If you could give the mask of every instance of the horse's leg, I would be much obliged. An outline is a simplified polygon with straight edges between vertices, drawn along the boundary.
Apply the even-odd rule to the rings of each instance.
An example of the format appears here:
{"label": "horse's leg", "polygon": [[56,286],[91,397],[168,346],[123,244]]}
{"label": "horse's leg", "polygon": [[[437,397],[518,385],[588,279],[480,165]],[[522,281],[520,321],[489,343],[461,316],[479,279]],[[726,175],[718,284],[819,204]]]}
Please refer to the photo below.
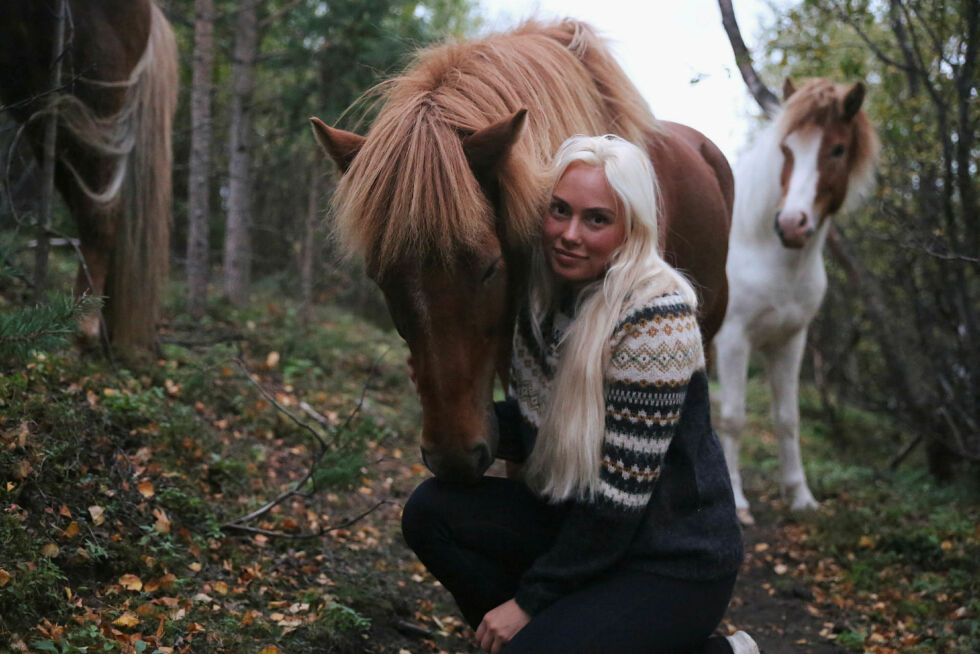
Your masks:
{"label": "horse's leg", "polygon": [[790,501],[791,510],[796,511],[817,508],[817,503],[808,487],[802,462],[799,438],[799,407],[798,402],[799,376],[806,340],[807,331],[803,328],[782,346],[773,349],[768,353],[769,373],[773,401],[772,408],[772,418],[780,444],[781,488],[784,497]]}
{"label": "horse's leg", "polygon": [[750,511],[748,502],[743,492],[739,468],[739,438],[745,423],[745,390],[748,361],[750,350],[749,343],[741,328],[729,323],[725,323],[715,338],[718,377],[720,385],[720,411],[719,430],[732,485],[737,514],[743,524],[754,524],[754,519]]}
{"label": "horse's leg", "polygon": [[[91,295],[100,296],[104,295],[110,257],[108,250],[83,239],[79,247],[83,261],[79,262],[75,286],[77,294],[87,293]],[[83,316],[80,323],[81,333],[87,347],[98,347],[100,335],[100,320],[101,312],[96,311]]]}

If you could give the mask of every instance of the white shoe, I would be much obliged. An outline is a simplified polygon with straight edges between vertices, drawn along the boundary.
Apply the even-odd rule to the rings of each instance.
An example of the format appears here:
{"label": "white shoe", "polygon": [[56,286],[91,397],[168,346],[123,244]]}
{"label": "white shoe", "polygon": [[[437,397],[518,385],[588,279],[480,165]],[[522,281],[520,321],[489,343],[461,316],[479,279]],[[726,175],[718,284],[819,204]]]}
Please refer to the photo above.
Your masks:
{"label": "white shoe", "polygon": [[757,644],[750,635],[743,631],[738,631],[726,638],[734,654],[760,654],[760,650]]}

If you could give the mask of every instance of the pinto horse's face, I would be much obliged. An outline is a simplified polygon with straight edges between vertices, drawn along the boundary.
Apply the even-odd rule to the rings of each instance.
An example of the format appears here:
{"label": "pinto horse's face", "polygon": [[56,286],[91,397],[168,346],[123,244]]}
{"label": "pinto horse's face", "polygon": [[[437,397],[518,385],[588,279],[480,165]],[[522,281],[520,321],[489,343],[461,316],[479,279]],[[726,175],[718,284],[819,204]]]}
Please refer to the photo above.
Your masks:
{"label": "pinto horse's face", "polygon": [[[382,290],[395,327],[409,347],[423,414],[421,449],[424,463],[437,477],[451,481],[476,482],[493,462],[498,440],[498,428],[492,405],[495,373],[507,369],[514,311],[511,267],[519,265],[501,242],[504,233],[497,218],[488,215],[483,224],[472,227],[464,245],[460,244],[451,254],[407,252],[379,271],[369,251],[365,256],[369,274]],[[521,112],[461,139],[470,167],[488,201],[488,212],[497,205],[495,176],[497,167],[521,132],[525,114]],[[344,173],[364,143],[364,137],[330,128],[313,118],[315,136],[323,147]],[[390,215],[390,221],[404,218]]]}
{"label": "pinto horse's face", "polygon": [[[796,249],[804,247],[826,219],[842,206],[847,195],[849,180],[857,159],[859,131],[855,120],[864,98],[864,86],[858,82],[846,94],[836,107],[822,112],[812,120],[803,121],[783,138],[780,147],[784,157],[780,180],[783,195],[775,219],[775,229],[785,247]],[[793,91],[790,84],[787,98]]]}

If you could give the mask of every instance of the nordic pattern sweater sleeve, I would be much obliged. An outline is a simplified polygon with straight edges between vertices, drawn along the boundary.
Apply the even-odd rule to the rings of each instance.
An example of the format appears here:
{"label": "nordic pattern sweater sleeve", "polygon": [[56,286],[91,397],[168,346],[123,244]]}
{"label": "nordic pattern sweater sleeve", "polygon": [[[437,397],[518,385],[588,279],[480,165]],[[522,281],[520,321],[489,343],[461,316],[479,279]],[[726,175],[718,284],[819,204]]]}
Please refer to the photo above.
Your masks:
{"label": "nordic pattern sweater sleeve", "polygon": [[561,597],[620,562],[635,537],[647,505],[653,493],[684,402],[687,387],[693,373],[704,366],[704,358],[696,316],[678,294],[668,294],[629,309],[612,337],[610,361],[606,373],[606,429],[601,452],[602,459],[598,492],[592,500],[574,501],[552,548],[535,562],[522,578],[515,600],[529,615],[535,615]]}

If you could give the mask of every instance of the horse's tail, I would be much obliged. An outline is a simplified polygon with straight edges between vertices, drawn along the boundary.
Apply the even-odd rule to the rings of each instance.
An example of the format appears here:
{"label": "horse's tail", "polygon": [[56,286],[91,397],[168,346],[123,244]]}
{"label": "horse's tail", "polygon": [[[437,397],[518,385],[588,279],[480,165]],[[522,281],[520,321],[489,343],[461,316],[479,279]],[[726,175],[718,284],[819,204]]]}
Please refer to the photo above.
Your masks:
{"label": "horse's tail", "polygon": [[107,322],[113,342],[123,348],[145,349],[155,343],[163,285],[167,279],[172,195],[172,165],[171,132],[176,105],[178,82],[176,41],[169,24],[157,6],[151,2],[151,27],[146,49],[136,69],[144,68],[126,100],[133,112],[131,124],[133,143],[120,190],[122,216],[113,253],[107,290],[110,300]]}
{"label": "horse's tail", "polygon": [[543,26],[548,37],[560,43],[579,59],[592,78],[603,100],[604,119],[611,133],[615,133],[637,144],[649,144],[662,131],[648,104],[612,54],[603,40],[588,23],[567,19],[560,22]]}

